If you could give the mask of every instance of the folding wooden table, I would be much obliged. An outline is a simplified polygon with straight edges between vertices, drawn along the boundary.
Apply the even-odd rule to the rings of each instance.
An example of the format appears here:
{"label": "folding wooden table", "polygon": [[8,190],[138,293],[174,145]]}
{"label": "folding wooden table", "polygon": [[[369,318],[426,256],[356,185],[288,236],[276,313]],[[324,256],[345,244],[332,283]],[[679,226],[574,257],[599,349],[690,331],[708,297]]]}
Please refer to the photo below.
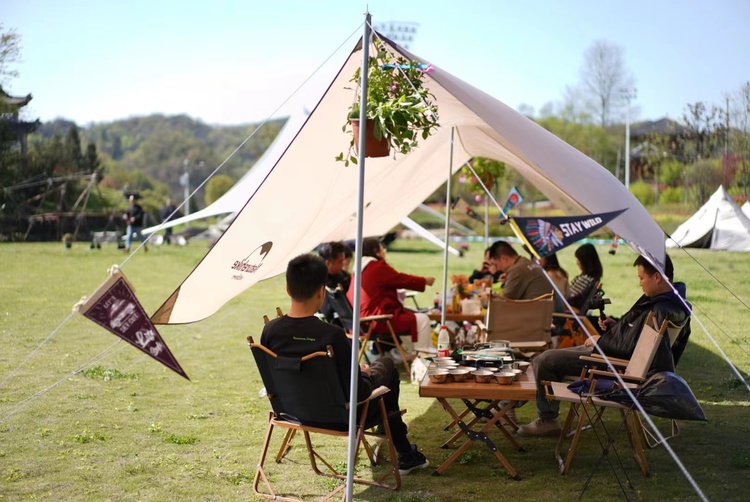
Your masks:
{"label": "folding wooden table", "polygon": [[[500,463],[514,480],[521,480],[520,476],[497,447],[494,441],[489,437],[488,432],[497,428],[517,451],[524,451],[522,447],[501,421],[512,408],[520,401],[534,401],[536,397],[536,385],[532,367],[528,366],[527,371],[520,375],[519,379],[510,385],[502,385],[495,383],[494,379],[489,383],[477,383],[473,380],[465,382],[451,382],[439,384],[431,383],[427,374],[419,386],[419,396],[436,398],[454,421],[450,425],[457,424],[460,430],[440,447],[447,448],[460,438],[465,437],[465,442],[444,462],[435,471],[435,475],[441,474],[461,456],[475,441],[481,441],[492,451]],[[460,415],[447,399],[459,399],[467,409]],[[467,423],[463,420],[466,415],[474,417]],[[483,418],[487,421],[480,423]],[[513,425],[512,421],[505,419]]]}

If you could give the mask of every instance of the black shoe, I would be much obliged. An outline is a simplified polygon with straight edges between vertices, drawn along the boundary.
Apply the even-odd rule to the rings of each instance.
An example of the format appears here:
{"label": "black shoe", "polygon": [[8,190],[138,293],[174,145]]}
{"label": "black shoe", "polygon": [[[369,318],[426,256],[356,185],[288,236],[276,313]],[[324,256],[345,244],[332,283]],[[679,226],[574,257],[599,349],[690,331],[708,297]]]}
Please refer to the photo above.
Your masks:
{"label": "black shoe", "polygon": [[412,470],[420,468],[425,468],[429,466],[429,462],[423,454],[419,452],[416,445],[412,443],[410,452],[398,455],[398,462],[399,474],[404,475],[410,473]]}

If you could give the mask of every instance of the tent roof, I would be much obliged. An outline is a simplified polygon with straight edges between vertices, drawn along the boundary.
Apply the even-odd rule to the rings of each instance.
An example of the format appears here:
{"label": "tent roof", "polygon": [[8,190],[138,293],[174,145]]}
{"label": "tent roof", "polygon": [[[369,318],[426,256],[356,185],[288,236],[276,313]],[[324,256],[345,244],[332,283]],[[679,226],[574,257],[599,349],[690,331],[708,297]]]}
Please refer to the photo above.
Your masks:
{"label": "tent roof", "polygon": [[689,247],[708,248],[716,250],[743,251],[750,251],[750,219],[737,205],[723,187],[719,186],[717,190],[701,208],[692,216],[675,230],[671,238],[666,241],[667,247]]}
{"label": "tent roof", "polygon": [[[567,214],[579,215],[629,209],[608,225],[620,236],[661,264],[664,259],[664,234],[640,203],[611,173],[591,159],[506,105],[434,65],[436,69],[427,75],[425,87],[434,95],[439,109],[441,127],[409,154],[367,160],[364,170],[364,235],[381,235],[398,223],[446,180],[450,169],[455,173],[470,157],[479,156],[500,160],[516,170]],[[260,280],[282,273],[291,258],[312,249],[321,242],[350,239],[355,236],[359,166],[346,167],[333,159],[338,153],[347,150],[351,135],[341,131],[349,107],[355,98],[349,79],[361,62],[361,55],[356,46],[294,139],[254,192],[246,192],[247,202],[232,224],[199,265],[153,316],[156,323],[184,323],[200,320],[216,312],[222,305]],[[386,48],[411,60],[424,61],[385,39]]]}

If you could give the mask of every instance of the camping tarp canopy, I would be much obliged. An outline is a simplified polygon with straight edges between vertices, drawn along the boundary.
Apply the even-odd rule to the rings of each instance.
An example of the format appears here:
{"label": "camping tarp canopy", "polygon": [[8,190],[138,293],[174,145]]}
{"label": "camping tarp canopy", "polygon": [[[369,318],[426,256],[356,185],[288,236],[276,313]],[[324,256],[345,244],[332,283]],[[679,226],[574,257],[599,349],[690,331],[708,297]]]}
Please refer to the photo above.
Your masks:
{"label": "camping tarp canopy", "polygon": [[741,251],[750,251],[750,219],[737,205],[723,187],[719,186],[717,190],[701,208],[685,222],[678,227],[666,243],[666,247],[679,247],[706,248],[716,250]]}
{"label": "camping tarp canopy", "polygon": [[[446,181],[450,165],[455,173],[470,157],[481,156],[504,162],[522,175],[566,214],[582,215],[628,208],[609,225],[614,232],[661,265],[664,259],[664,234],[642,205],[611,173],[594,161],[527,118],[489,95],[451,75],[433,63],[435,69],[426,76],[425,87],[435,96],[441,127],[409,154],[367,160],[364,185],[364,235],[379,235],[388,231]],[[347,151],[351,135],[342,131],[349,107],[356,98],[349,79],[362,62],[358,43],[299,131],[254,192],[244,194],[247,201],[231,225],[194,270],[153,315],[155,323],[172,324],[195,322],[211,315],[232,298],[261,280],[283,273],[289,260],[300,253],[308,252],[321,242],[349,239],[355,237],[358,177],[358,168],[333,160],[338,153]],[[425,62],[382,37],[387,49],[412,60]],[[451,150],[451,130],[456,138]]]}

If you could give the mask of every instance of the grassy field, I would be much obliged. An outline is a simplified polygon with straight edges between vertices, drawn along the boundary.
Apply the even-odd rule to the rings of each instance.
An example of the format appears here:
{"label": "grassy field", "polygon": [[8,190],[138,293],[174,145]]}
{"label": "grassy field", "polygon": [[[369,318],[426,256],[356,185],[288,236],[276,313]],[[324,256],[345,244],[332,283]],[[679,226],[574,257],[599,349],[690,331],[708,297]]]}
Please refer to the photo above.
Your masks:
{"label": "grassy field", "polygon": [[[79,315],[69,318],[72,306],[83,296],[92,293],[105,278],[107,268],[126,257],[111,246],[95,252],[82,243],[66,251],[61,244],[5,244],[0,247],[0,461],[0,500],[140,501],[183,500],[196,501],[253,500],[251,482],[267,420],[268,402],[257,394],[262,386],[244,337],[261,333],[262,315],[288,305],[281,276],[261,283],[237,298],[212,317],[195,325],[158,328],[191,379],[190,383]],[[670,443],[709,500],[747,500],[750,489],[750,397],[701,327],[702,322],[744,376],[750,369],[750,318],[749,254],[695,251],[673,253],[677,279],[685,281],[696,312],[691,340],[678,371],[688,381],[710,421],[706,423],[683,422],[683,435]],[[356,487],[356,499],[377,501],[458,500],[575,500],[600,452],[594,436],[585,435],[570,474],[559,476],[553,456],[554,439],[522,439],[526,452],[514,452],[500,436],[497,443],[524,479],[513,482],[486,448],[476,445],[441,477],[433,477],[430,468],[405,477],[399,493]],[[149,314],[154,311],[190,271],[207,249],[201,244],[181,248],[164,246],[134,256],[123,268]],[[451,454],[438,446],[449,436],[443,429],[448,417],[434,400],[418,398],[417,388],[403,381],[401,394],[411,438],[436,466]],[[630,497],[637,500],[697,500],[697,496],[665,449],[647,451],[653,475],[644,479],[626,453],[623,460],[635,488]],[[624,312],[639,294],[631,250],[622,247],[615,257],[600,249],[605,271],[604,289],[613,302],[607,311],[615,315]],[[272,469],[273,478],[301,498],[312,499],[332,484],[311,474],[303,448],[294,447],[283,464]],[[442,253],[420,242],[396,241],[387,257],[396,268],[416,274],[442,276]],[[610,470],[602,465],[585,497],[602,500],[623,498]],[[468,273],[481,262],[482,246],[475,243],[464,258],[451,257],[449,274]],[[561,263],[571,274],[576,269],[571,249],[561,253]],[[340,453],[341,467],[346,459],[344,443],[323,441],[324,446]],[[524,423],[536,415],[530,404],[518,410],[519,419]],[[420,296],[421,305],[429,304],[437,287]],[[361,462],[357,470],[365,476],[370,467]]]}

